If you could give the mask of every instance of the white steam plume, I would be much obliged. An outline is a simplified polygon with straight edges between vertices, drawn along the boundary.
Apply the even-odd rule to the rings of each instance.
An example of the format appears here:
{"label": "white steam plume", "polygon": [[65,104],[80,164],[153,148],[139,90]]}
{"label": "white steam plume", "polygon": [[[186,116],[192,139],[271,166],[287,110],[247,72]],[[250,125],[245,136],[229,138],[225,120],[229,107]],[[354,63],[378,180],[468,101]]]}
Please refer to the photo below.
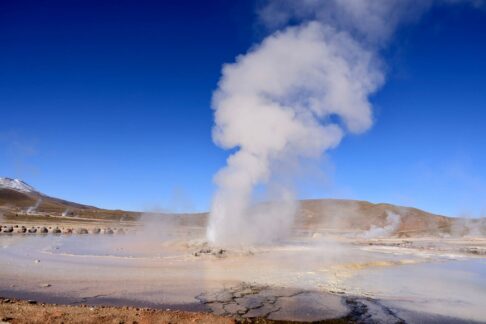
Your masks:
{"label": "white steam plume", "polygon": [[361,237],[369,239],[370,238],[384,237],[388,237],[394,234],[399,229],[401,222],[401,216],[392,212],[387,211],[387,216],[385,225],[383,227],[379,227],[373,224],[368,231],[362,233]]}
{"label": "white steam plume", "polygon": [[294,21],[307,21],[312,20],[317,21],[348,33],[362,44],[376,49],[385,46],[394,33],[396,29],[402,25],[416,21],[433,6],[456,4],[468,4],[474,7],[484,8],[485,0],[355,0],[269,0],[259,11],[260,18],[264,25],[271,30],[281,28]]}
{"label": "white steam plume", "polygon": [[[272,174],[272,166],[282,160],[303,157],[315,158],[339,143],[345,131],[362,132],[369,128],[372,122],[371,107],[366,97],[383,82],[383,76],[376,63],[372,53],[364,49],[346,34],[316,22],[312,22],[301,26],[288,28],[269,37],[246,55],[238,57],[236,63],[224,67],[223,76],[212,100],[215,111],[215,126],[213,134],[216,143],[225,148],[240,148],[227,161],[228,165],[218,173],[215,179],[218,189],[213,201],[208,232],[210,241],[228,244],[236,239],[243,243],[252,243],[256,240],[275,239],[272,223],[266,231],[258,222],[266,222],[264,213],[257,218],[249,216],[252,191],[256,185],[266,183]],[[344,123],[332,122],[332,115],[339,116]]]}
{"label": "white steam plume", "polygon": [[[215,178],[217,189],[213,199],[207,233],[209,241],[218,244],[250,244],[272,241],[285,234],[292,223],[292,217],[296,210],[291,190],[287,188],[280,189],[281,194],[276,198],[288,203],[278,210],[258,208],[252,205],[252,197],[257,186],[267,186],[275,174],[276,166],[301,159],[318,158],[327,150],[337,146],[346,132],[359,133],[367,130],[372,124],[372,108],[368,98],[384,83],[384,71],[377,54],[399,23],[418,15],[430,6],[433,1],[343,0],[318,1],[314,0],[290,1],[271,1],[261,12],[262,21],[271,27],[281,28],[246,53],[237,57],[235,63],[225,65],[216,91],[213,96],[212,106],[215,112],[214,142],[223,148],[237,150],[227,159],[227,166],[218,172]],[[281,27],[290,21],[303,22],[292,27]]]}
{"label": "white steam plume", "polygon": [[35,212],[42,202],[42,199],[40,198],[39,197],[35,204],[27,209],[27,214],[30,214]]}

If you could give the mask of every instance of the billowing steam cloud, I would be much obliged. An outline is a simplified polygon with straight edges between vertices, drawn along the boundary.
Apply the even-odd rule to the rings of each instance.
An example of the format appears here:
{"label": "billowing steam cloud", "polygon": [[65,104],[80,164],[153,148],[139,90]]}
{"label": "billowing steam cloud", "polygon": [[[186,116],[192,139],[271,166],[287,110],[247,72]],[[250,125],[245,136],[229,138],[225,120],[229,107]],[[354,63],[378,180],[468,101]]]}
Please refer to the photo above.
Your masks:
{"label": "billowing steam cloud", "polygon": [[[224,65],[218,88],[214,93],[212,105],[215,111],[214,142],[223,148],[237,150],[227,159],[227,165],[214,177],[217,188],[213,201],[208,229],[208,240],[220,244],[247,244],[276,240],[292,223],[292,216],[296,211],[295,205],[285,204],[278,210],[253,206],[252,197],[257,186],[267,185],[274,175],[275,167],[290,160],[317,158],[329,149],[336,147],[346,133],[361,133],[370,128],[373,120],[369,96],[384,83],[384,71],[377,54],[398,25],[402,22],[417,16],[431,5],[433,1],[343,0],[318,1],[314,0],[290,1],[271,2],[261,10],[262,22],[277,30],[243,55],[238,56],[235,63]],[[293,201],[292,191],[284,188],[280,190],[277,198],[285,202]],[[297,25],[286,27],[287,22],[302,21]]]}
{"label": "billowing steam cloud", "polygon": [[[246,241],[267,239],[267,234],[275,233],[271,223],[268,233],[261,233],[266,230],[257,223],[266,221],[262,217],[251,217],[250,204],[252,191],[256,185],[266,183],[272,174],[272,166],[279,161],[292,158],[304,157],[315,158],[339,143],[345,131],[362,132],[369,128],[372,122],[371,107],[366,97],[383,82],[383,76],[375,63],[373,53],[364,49],[346,34],[316,22],[312,22],[301,26],[292,27],[268,37],[263,43],[245,55],[238,57],[236,63],[224,66],[223,75],[213,99],[215,115],[214,141],[224,148],[239,147],[238,151],[229,158],[227,167],[217,173],[216,180],[219,189],[214,198],[211,214],[209,232],[211,240],[226,243],[236,238]],[[343,123],[331,121],[333,115],[340,117]]]}

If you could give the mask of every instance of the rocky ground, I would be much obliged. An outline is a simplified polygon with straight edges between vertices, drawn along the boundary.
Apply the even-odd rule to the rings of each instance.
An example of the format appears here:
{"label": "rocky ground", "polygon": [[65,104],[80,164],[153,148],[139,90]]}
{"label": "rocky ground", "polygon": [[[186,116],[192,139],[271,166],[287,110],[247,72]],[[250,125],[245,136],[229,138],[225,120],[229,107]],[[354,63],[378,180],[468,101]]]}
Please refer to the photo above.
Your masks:
{"label": "rocky ground", "polygon": [[382,305],[376,300],[371,299],[337,295],[320,291],[311,291],[299,289],[281,288],[266,286],[260,286],[245,283],[225,289],[216,293],[202,294],[196,297],[199,301],[209,307],[213,314],[235,318],[239,322],[251,321],[283,322],[288,321],[294,323],[391,323],[404,323],[404,321],[388,308]]}
{"label": "rocky ground", "polygon": [[234,319],[228,317],[218,316],[206,313],[198,313],[166,310],[166,311],[143,308],[128,307],[78,306],[52,305],[38,303],[34,301],[24,301],[4,298],[0,298],[0,323],[134,323],[213,323],[217,324],[230,323],[236,323]]}
{"label": "rocky ground", "polygon": [[422,238],[417,238],[402,239],[398,238],[388,238],[365,240],[356,240],[352,243],[359,246],[367,246],[371,248],[375,247],[380,248],[385,248],[391,251],[395,249],[420,251],[434,253],[453,253],[471,256],[483,257],[486,256],[486,239],[483,237],[469,237],[444,239],[428,238]]}
{"label": "rocky ground", "polygon": [[59,235],[64,234],[64,235],[69,234],[124,234],[135,231],[133,229],[124,227],[110,227],[106,225],[102,226],[93,225],[89,226],[82,224],[53,225],[35,224],[23,223],[25,224],[14,224],[0,225],[0,234],[55,234]]}
{"label": "rocky ground", "polygon": [[[210,308],[210,313],[200,312],[191,312],[133,307],[118,307],[83,305],[63,305],[39,303],[33,300],[22,300],[0,297],[0,323],[150,323],[254,323],[258,324],[277,323],[334,323],[338,324],[355,323],[377,323],[377,318],[379,323],[406,323],[388,309],[375,301],[358,298],[350,298],[342,299],[336,296],[312,292],[287,289],[254,286],[245,284],[216,293],[197,297]],[[296,318],[295,301],[299,302],[297,311],[300,315]],[[292,320],[287,319],[292,312]],[[327,315],[322,317],[323,311]]]}

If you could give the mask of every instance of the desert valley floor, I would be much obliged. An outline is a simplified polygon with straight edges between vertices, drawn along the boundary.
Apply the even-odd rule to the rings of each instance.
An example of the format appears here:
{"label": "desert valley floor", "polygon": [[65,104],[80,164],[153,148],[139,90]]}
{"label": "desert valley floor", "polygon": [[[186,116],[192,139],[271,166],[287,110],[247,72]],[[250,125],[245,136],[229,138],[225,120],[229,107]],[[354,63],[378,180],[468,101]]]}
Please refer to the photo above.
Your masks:
{"label": "desert valley floor", "polygon": [[[154,235],[152,231],[147,232],[133,224],[117,224],[118,228],[124,228],[124,234],[92,234],[94,228],[108,225],[96,223],[90,225],[74,223],[68,226],[74,230],[72,234],[4,233],[0,236],[0,257],[2,264],[0,271],[0,296],[71,305],[110,305],[147,307],[165,309],[209,312],[238,319],[263,318],[274,320],[312,321],[345,318],[351,322],[370,318],[387,323],[405,321],[455,322],[484,321],[486,317],[484,306],[486,291],[486,260],[482,257],[486,249],[486,240],[481,238],[406,238],[359,239],[319,233],[301,233],[278,245],[228,249],[208,247],[204,240],[204,228],[179,226],[164,232],[163,236]],[[87,230],[89,234],[76,234],[81,226]]]}
{"label": "desert valley floor", "polygon": [[[424,212],[417,209],[355,201],[324,200],[302,201],[293,229],[286,239],[263,245],[210,246],[206,239],[207,214],[155,214],[145,217],[139,213],[104,210],[47,197],[35,192],[28,193],[1,189],[0,276],[0,319],[6,322],[104,322],[108,320],[122,322],[180,322],[197,320],[203,322],[263,322],[287,321],[304,322],[327,321],[342,323],[459,323],[486,322],[486,244],[484,220],[454,219]],[[35,212],[27,208],[35,204]]]}

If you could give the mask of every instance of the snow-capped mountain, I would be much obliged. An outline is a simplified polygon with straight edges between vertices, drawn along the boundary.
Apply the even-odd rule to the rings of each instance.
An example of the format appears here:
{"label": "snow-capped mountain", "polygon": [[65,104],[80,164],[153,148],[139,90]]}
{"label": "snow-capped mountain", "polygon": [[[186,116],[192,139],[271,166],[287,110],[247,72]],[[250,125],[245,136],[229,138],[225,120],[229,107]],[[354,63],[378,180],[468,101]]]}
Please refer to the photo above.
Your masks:
{"label": "snow-capped mountain", "polygon": [[19,179],[15,179],[6,177],[0,177],[0,213],[3,207],[4,215],[6,210],[13,208],[17,208],[16,213],[20,210],[33,210],[41,212],[48,212],[52,214],[61,214],[67,210],[81,210],[88,211],[97,210],[97,208],[95,207],[76,203],[53,197],[44,194],[23,181]]}
{"label": "snow-capped mountain", "polygon": [[34,188],[21,180],[17,179],[14,179],[6,177],[0,177],[0,189],[9,189],[25,193],[37,192]]}

